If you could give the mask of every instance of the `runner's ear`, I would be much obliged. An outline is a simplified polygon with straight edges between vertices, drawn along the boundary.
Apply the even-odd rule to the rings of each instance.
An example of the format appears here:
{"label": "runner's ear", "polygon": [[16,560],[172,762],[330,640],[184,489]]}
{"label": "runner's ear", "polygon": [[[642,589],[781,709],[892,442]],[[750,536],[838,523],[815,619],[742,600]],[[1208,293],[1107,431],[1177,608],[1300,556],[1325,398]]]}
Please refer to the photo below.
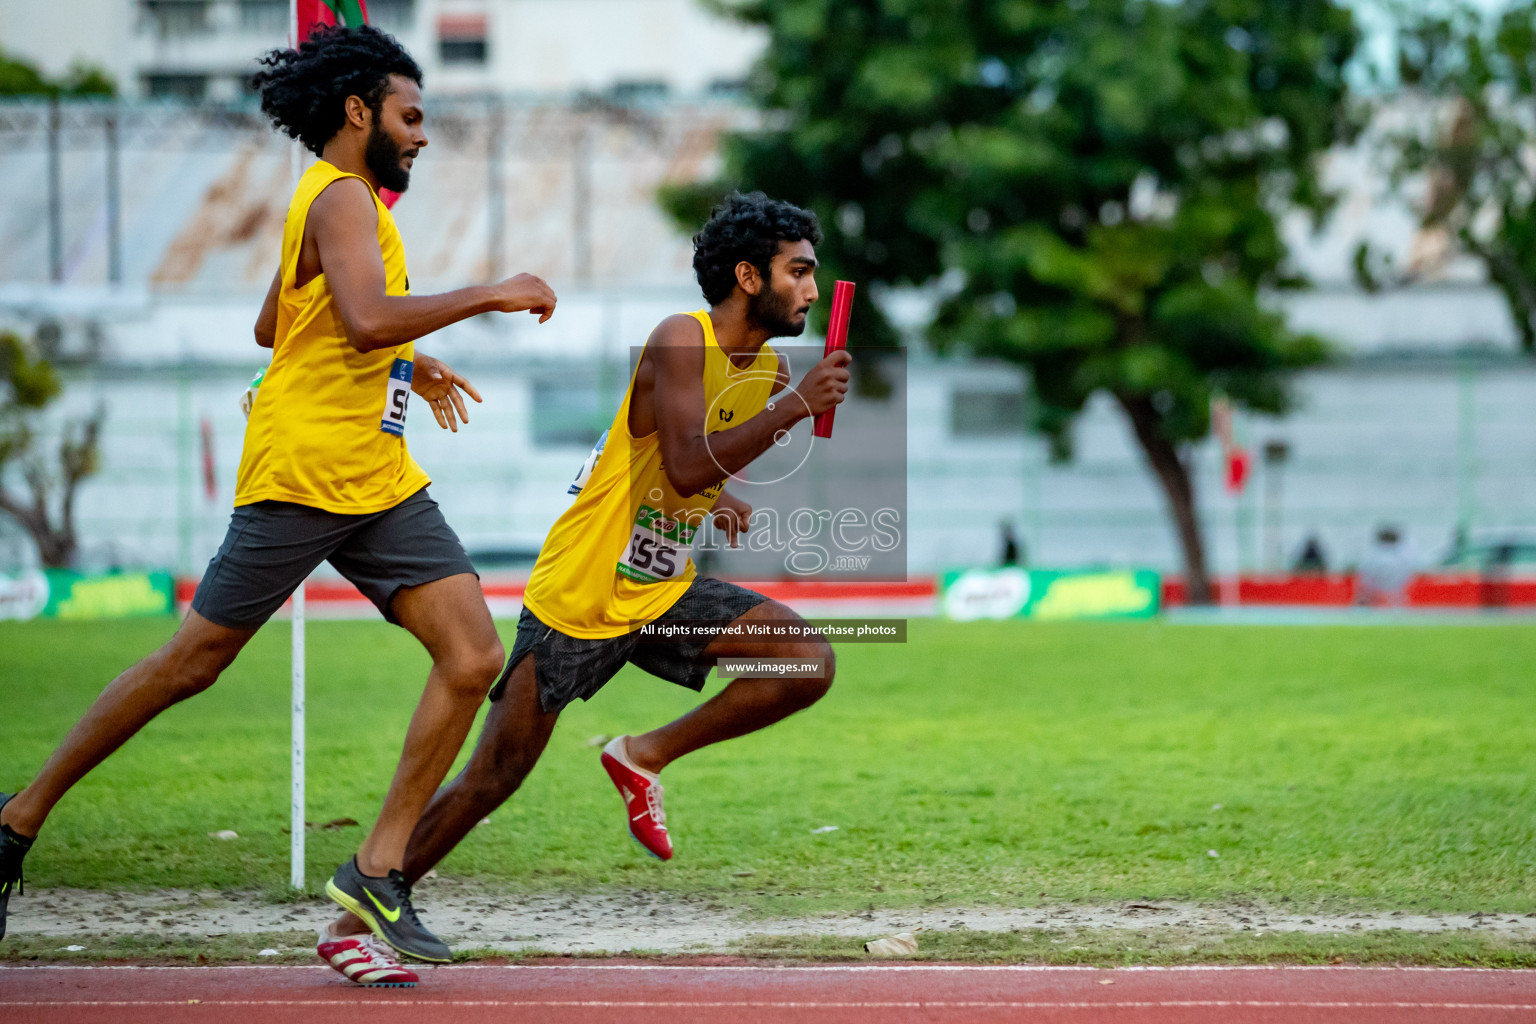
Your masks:
{"label": "runner's ear", "polygon": [[749,261],[744,260],[738,263],[735,269],[736,279],[739,287],[748,295],[755,296],[761,292],[763,285],[763,279],[757,267]]}
{"label": "runner's ear", "polygon": [[354,127],[365,130],[370,129],[372,122],[372,111],[360,96],[349,95],[344,102],[345,113],[347,122]]}

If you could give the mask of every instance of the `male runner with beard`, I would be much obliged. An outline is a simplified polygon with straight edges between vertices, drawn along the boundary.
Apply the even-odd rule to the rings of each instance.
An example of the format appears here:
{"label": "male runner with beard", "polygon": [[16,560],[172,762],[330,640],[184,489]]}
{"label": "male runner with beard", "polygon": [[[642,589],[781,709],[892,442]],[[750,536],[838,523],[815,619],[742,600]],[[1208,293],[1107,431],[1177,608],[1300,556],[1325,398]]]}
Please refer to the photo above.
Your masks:
{"label": "male runner with beard", "polygon": [[[492,704],[471,760],[461,774],[434,797],[406,847],[405,878],[417,880],[517,789],[542,753],[561,710],[575,698],[589,699],[628,662],[670,682],[700,691],[711,667],[721,658],[819,658],[825,667],[821,678],[738,678],[684,717],[641,736],[620,736],[605,747],[600,760],[623,797],[630,833],[650,854],[665,860],[673,855],[658,775],[669,763],[699,748],[759,730],[819,700],[834,679],[833,650],[790,609],[742,587],[696,574],[688,552],[694,524],[711,515],[732,542],[749,526],[751,507],[723,489],[727,478],[745,468],[797,422],[842,403],[848,387],[850,355],[837,351],[812,367],[793,394],[774,399],[788,384],[788,372],[767,340],[800,335],[818,292],[813,278],[820,232],[814,214],[757,193],[730,195],[695,239],[694,268],[710,308],[667,318],[650,335],[626,395],[577,498],[552,528],[531,576],[512,654],[491,696]],[[810,637],[794,644],[717,634],[729,624],[797,623]],[[704,626],[703,634],[679,641],[644,637],[640,631],[648,623]],[[344,933],[361,922],[344,920],[338,926]]]}
{"label": "male runner with beard", "polygon": [[400,236],[376,190],[405,191],[416,152],[426,145],[418,65],[394,39],[371,28],[321,30],[295,50],[270,51],[255,79],[265,114],[320,158],[298,181],[285,222],[281,263],[256,324],[257,342],[275,350],[247,426],[231,526],[199,584],[188,616],[169,643],[113,680],[24,791],[0,798],[0,936],[8,897],[21,880],[22,859],[53,807],[77,782],[163,710],[210,687],[249,640],[320,562],[328,560],[374,602],[387,620],[405,627],[426,646],[434,662],[377,822],[356,853],[326,885],[331,898],[361,918],[365,927],[331,936],[330,964],[353,980],[368,984],[415,984],[370,932],[401,953],[434,963],[451,960],[451,952],[419,921],[401,870],[408,837],[462,745],[480,702],[502,666],[503,653],[472,564],[426,489],[429,479],[409,455],[403,435],[409,393],[423,394],[446,427],[464,413],[457,389],[474,390],[442,363],[414,355],[413,341],[477,313],[527,311],[547,321],[557,300],[545,282],[529,275],[434,296],[411,296]]}

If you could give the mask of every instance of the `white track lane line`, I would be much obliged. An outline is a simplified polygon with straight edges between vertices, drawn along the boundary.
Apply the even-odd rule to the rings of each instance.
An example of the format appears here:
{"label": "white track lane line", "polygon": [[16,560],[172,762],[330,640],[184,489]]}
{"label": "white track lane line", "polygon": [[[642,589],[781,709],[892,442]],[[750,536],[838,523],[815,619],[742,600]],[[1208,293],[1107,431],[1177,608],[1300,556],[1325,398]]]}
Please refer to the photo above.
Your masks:
{"label": "white track lane line", "polygon": [[[1448,974],[1483,974],[1505,976],[1533,973],[1522,969],[1447,967],[1404,965],[1183,965],[1161,966],[1135,965],[1108,967],[1068,965],[983,965],[890,963],[886,964],[784,965],[593,964],[472,964],[441,965],[414,965],[428,970],[465,971],[621,971],[666,972],[698,971],[719,972],[792,971],[804,973],[927,972],[1075,973],[1088,972],[1143,973],[1229,973],[1263,971],[1274,972],[1418,972]],[[0,965],[0,973],[8,971],[302,971],[331,972],[331,967],[314,964],[136,965],[37,964]]]}
{"label": "white track lane line", "polygon": [[[1060,1001],[713,1001],[577,1000],[443,1000],[401,998],[367,1000],[368,1007],[393,1005],[417,1007],[486,1008],[733,1009],[1003,1009],[1032,1010],[1071,1009],[1200,1009],[1209,1008],[1458,1010],[1475,1011],[1536,1012],[1536,1004],[1515,1004],[1391,1001],[1222,1000]],[[160,1008],[202,1006],[213,1008],[262,1007],[331,1007],[354,1005],[336,1000],[185,1000],[0,1001],[0,1007],[55,1008]]]}

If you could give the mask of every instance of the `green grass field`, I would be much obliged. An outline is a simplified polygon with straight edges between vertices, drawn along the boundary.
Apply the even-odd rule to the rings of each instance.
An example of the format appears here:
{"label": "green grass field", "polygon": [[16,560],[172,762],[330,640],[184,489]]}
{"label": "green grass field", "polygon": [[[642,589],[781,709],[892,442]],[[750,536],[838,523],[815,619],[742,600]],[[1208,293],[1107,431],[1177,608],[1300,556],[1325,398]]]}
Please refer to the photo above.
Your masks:
{"label": "green grass field", "polygon": [[[823,704],[766,732],[700,752],[667,770],[668,812],[679,855],[666,865],[645,858],[624,833],[622,811],[588,738],[650,728],[692,706],[696,696],[628,669],[593,701],[568,710],[529,784],[442,865],[442,874],[474,877],[501,890],[633,887],[721,897],[756,914],[886,907],[1178,898],[1209,902],[1248,897],[1303,906],[1523,912],[1536,906],[1536,628],[1209,628],[1155,623],[1099,625],[951,624],[913,621],[908,645],[841,647],[839,680]],[[85,781],[58,809],[27,865],[30,883],[47,886],[267,888],[276,897],[287,880],[288,629],[280,623],[266,629],[214,690],[169,712]],[[428,662],[406,633],[380,623],[322,622],[310,624],[310,820],[369,819],[376,812]],[[102,685],[172,632],[171,620],[104,623],[0,623],[0,678],[6,710],[0,736],[0,790],[23,785]],[[308,877],[315,890],[362,837],[357,828],[310,834]],[[237,842],[209,840],[216,829],[237,830]]]}

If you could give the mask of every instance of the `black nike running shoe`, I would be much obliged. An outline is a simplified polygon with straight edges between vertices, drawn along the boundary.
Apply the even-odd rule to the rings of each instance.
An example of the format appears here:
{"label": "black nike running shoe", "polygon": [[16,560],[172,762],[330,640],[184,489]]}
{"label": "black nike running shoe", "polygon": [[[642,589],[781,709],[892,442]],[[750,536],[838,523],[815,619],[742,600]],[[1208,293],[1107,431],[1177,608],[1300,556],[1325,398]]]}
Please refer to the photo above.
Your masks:
{"label": "black nike running shoe", "polygon": [[326,886],[327,895],[336,903],[365,922],[376,936],[402,955],[431,963],[450,963],[452,951],[422,924],[411,902],[411,887],[399,870],[391,870],[386,877],[366,876],[359,870],[354,858],[341,865]]}
{"label": "black nike running shoe", "polygon": [[[8,826],[0,825],[0,938],[5,937],[8,903],[13,892],[23,892],[22,860],[34,841],[14,832]],[[10,801],[13,795],[0,793],[0,808]]]}

